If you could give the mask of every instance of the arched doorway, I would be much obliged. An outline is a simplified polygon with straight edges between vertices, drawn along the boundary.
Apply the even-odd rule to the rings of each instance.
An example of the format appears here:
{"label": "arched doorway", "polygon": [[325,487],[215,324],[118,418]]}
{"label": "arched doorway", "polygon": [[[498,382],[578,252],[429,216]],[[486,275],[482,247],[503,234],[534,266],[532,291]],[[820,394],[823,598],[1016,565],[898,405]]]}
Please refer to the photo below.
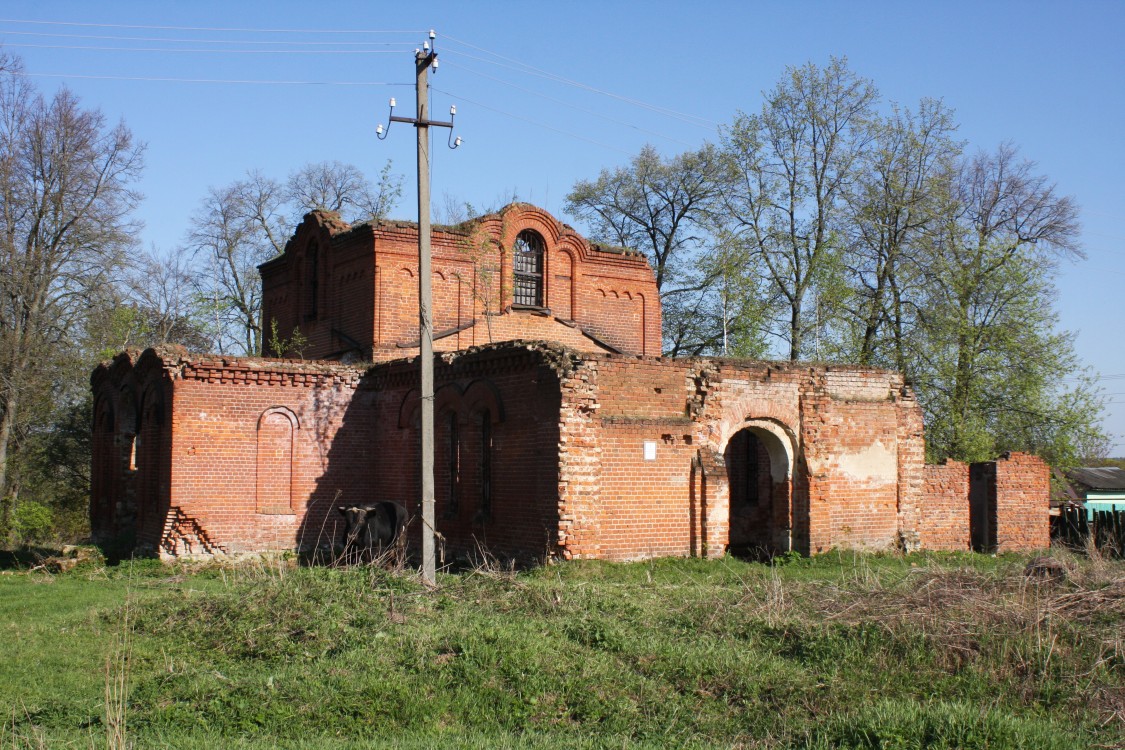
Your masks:
{"label": "arched doorway", "polygon": [[792,448],[787,435],[777,425],[756,425],[752,423],[731,436],[724,453],[729,490],[730,521],[728,546],[732,554],[758,557],[777,554],[793,549],[791,509]]}

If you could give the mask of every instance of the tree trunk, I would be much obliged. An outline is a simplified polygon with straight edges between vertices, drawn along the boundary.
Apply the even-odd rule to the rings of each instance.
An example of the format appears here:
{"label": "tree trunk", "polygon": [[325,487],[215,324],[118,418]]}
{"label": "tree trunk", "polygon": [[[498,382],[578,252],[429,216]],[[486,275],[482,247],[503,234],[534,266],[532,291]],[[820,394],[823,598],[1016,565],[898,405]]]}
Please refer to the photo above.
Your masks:
{"label": "tree trunk", "polygon": [[18,412],[18,397],[16,393],[11,391],[5,395],[3,412],[0,416],[0,498],[3,502],[3,506],[6,512],[8,508],[7,498],[8,482],[8,463],[9,449],[14,425]]}
{"label": "tree trunk", "polygon": [[796,361],[800,359],[803,342],[803,332],[800,318],[802,309],[803,293],[803,289],[795,295],[790,306],[791,310],[790,325],[790,344],[789,360]]}

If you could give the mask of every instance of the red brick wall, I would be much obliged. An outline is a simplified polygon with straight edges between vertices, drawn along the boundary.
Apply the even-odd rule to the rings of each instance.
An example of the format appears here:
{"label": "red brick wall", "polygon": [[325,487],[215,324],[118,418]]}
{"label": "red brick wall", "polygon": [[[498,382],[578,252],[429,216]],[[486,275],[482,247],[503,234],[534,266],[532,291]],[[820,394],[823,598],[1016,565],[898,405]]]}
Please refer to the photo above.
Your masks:
{"label": "red brick wall", "polygon": [[903,549],[910,552],[920,547],[920,516],[925,493],[925,447],[922,410],[918,406],[912,387],[904,383],[899,390],[902,407],[898,412],[898,495],[900,538]]}
{"label": "red brick wall", "polygon": [[[965,549],[969,541],[969,491],[976,486],[996,546],[1003,551],[1047,545],[1047,469],[1040,459],[1018,453],[980,466],[988,481],[972,483],[966,466],[923,467],[920,409],[899,375],[882,371],[776,363],[590,355],[541,344],[503,344],[436,357],[436,524],[448,558],[486,551],[525,558],[553,555],[629,559],[668,555],[722,555],[730,542],[816,553],[837,547]],[[383,363],[365,370],[332,363],[195,356],[167,349],[122,355],[94,374],[95,420],[92,514],[96,533],[106,535],[135,528],[139,543],[171,554],[254,551],[332,545],[342,538],[337,506],[389,500],[403,504],[415,518],[410,535],[416,544],[420,530],[417,359]],[[747,429],[758,438],[758,510],[731,516],[732,471],[736,503],[745,460],[727,449]]]}
{"label": "red brick wall", "polygon": [[[802,365],[705,360],[660,360],[603,356],[586,358],[577,374],[564,384],[562,474],[565,538],[572,540],[568,554],[629,559],[661,554],[721,554],[728,542],[730,521],[728,470],[723,455],[730,439],[748,425],[773,441],[775,452],[789,442],[791,457],[781,456],[783,482],[772,487],[772,506],[758,521],[769,520],[771,527],[760,532],[775,550],[791,544],[805,551],[823,551],[837,546],[883,548],[898,544],[900,494],[915,504],[921,487],[900,489],[899,476],[911,477],[911,468],[902,465],[898,450],[902,433],[905,457],[921,459],[911,427],[920,422],[919,408],[897,374],[878,371],[815,368]],[[645,461],[643,451],[646,440],[656,445],[657,461]],[[746,522],[738,532],[745,537],[753,533]]]}
{"label": "red brick wall", "polygon": [[954,551],[966,551],[971,549],[969,494],[970,490],[969,465],[948,459],[941,465],[924,465],[924,489],[918,529],[920,547],[924,549]]}
{"label": "red brick wall", "polygon": [[1048,465],[1039,457],[1023,453],[1012,452],[1005,454],[995,462],[996,470],[996,535],[997,551],[1003,552],[1037,550],[1049,547],[1049,483],[1050,471]]}
{"label": "red brick wall", "polygon": [[[349,367],[245,361],[197,361],[184,365],[173,390],[172,505],[205,529],[212,542],[227,552],[284,549],[320,542],[318,529],[327,519],[326,536],[334,539],[335,505],[369,501],[374,483],[370,467],[372,446],[364,444],[363,435],[370,436],[370,427],[354,417],[359,405],[351,402],[360,373]],[[339,435],[346,417],[350,418],[346,435]]]}
{"label": "red brick wall", "polygon": [[[351,398],[362,371],[336,364],[186,355],[182,350],[145,351],[138,359],[126,354],[94,374],[100,425],[95,444],[93,513],[96,533],[104,539],[126,528],[135,528],[138,545],[169,554],[257,551],[305,546],[336,533],[333,503],[366,502],[374,486],[371,470],[372,424],[363,412],[363,401]],[[135,429],[135,450],[126,450]],[[112,438],[103,429],[113,419]],[[135,456],[134,469],[127,462],[130,452]]]}
{"label": "red brick wall", "polygon": [[[441,341],[439,348],[453,351],[503,340],[536,338],[545,332],[526,317],[515,316],[504,326],[486,326],[485,313],[509,315],[513,299],[513,265],[510,251],[521,230],[538,232],[545,244],[543,284],[544,302],[553,318],[572,321],[599,339],[624,352],[656,355],[661,347],[661,314],[653,273],[643,256],[635,252],[600,250],[542,210],[525,204],[513,204],[500,212],[459,228],[432,232],[434,334],[463,328]],[[263,327],[268,338],[272,320],[277,320],[280,337],[289,338],[296,326],[309,341],[302,354],[309,358],[337,358],[359,343],[361,356],[383,362],[411,355],[419,337],[417,231],[415,224],[396,222],[347,226],[337,215],[320,212],[307,215],[280,257],[263,264]],[[320,290],[316,295],[315,315],[310,306],[311,248],[315,248],[315,274]],[[590,340],[580,338],[563,342],[592,352],[602,349]]]}
{"label": "red brick wall", "polygon": [[[671,361],[607,356],[585,359],[563,383],[563,407],[560,417],[560,493],[562,510],[560,540],[565,543],[564,554],[577,557],[602,557],[621,560],[670,555],[687,555],[701,547],[701,523],[689,492],[695,448],[691,421],[685,415],[686,369]],[[645,442],[650,443],[651,460],[645,456]]]}
{"label": "red brick wall", "polygon": [[133,362],[136,352],[122,352],[113,361],[98,368],[90,379],[94,395],[94,420],[92,441],[91,492],[90,514],[92,534],[96,542],[109,541],[123,534],[135,534],[135,472],[129,462],[133,453],[137,411],[136,380],[133,370]]}
{"label": "red brick wall", "polygon": [[[310,359],[335,357],[352,346],[341,333],[363,344],[374,327],[372,295],[374,266],[372,233],[363,225],[334,242],[349,227],[336,213],[315,212],[307,215],[287,244],[285,254],[260,266],[263,288],[262,321],[264,353],[269,356],[305,357]],[[296,329],[307,341],[301,351],[274,352],[270,346],[274,320],[280,340],[290,339]],[[315,274],[317,289],[314,300],[311,296],[311,274]],[[311,261],[315,253],[315,267]]]}
{"label": "red brick wall", "polygon": [[901,375],[884,371],[829,367],[821,373],[813,371],[802,389],[801,441],[807,473],[808,552],[817,553],[836,547],[888,549],[899,544],[899,476],[902,470],[899,456],[900,412],[919,409],[913,398],[904,398]]}
{"label": "red brick wall", "polygon": [[[555,551],[558,526],[559,385],[557,372],[533,350],[501,347],[438,361],[435,371],[435,528],[443,537],[446,557],[475,557],[483,550],[502,555],[536,559]],[[417,549],[420,531],[420,447],[417,360],[379,365],[369,377],[376,427],[375,443],[379,446],[374,462],[381,497],[403,503],[414,519],[410,536]],[[485,438],[491,440],[489,502],[485,508],[483,491]],[[451,487],[450,460],[459,461],[459,480]],[[457,443],[451,447],[452,419],[456,424]],[[483,416],[486,411],[490,418],[488,433],[484,429]]]}

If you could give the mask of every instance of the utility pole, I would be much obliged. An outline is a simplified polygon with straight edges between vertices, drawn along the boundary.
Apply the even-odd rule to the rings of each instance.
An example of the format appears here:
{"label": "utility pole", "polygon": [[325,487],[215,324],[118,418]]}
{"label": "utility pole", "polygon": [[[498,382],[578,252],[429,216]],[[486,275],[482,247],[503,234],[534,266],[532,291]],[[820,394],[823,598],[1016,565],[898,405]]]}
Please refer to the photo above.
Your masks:
{"label": "utility pole", "polygon": [[[389,123],[402,122],[414,125],[417,132],[418,227],[419,287],[421,426],[422,573],[424,583],[431,585],[436,581],[435,541],[434,413],[433,336],[430,202],[429,126],[452,128],[455,106],[450,109],[451,121],[433,121],[429,119],[428,71],[438,67],[436,50],[432,49],[435,32],[431,29],[428,42],[415,52],[416,78],[416,118],[394,116],[395,99],[391,97]],[[376,131],[379,138],[384,139],[389,132],[390,123],[385,134],[380,123]],[[454,149],[461,144],[461,137],[452,140],[452,132],[449,147]]]}

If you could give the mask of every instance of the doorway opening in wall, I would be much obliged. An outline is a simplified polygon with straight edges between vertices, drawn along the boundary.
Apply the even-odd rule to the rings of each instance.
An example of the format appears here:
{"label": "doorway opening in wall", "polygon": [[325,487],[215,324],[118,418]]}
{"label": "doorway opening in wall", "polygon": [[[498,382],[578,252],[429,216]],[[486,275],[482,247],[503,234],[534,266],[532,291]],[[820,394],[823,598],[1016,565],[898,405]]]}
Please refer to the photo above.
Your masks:
{"label": "doorway opening in wall", "polygon": [[730,516],[728,550],[735,556],[764,560],[792,549],[790,501],[790,476],[789,457],[779,437],[764,428],[747,427],[731,436],[724,453],[729,491]]}

